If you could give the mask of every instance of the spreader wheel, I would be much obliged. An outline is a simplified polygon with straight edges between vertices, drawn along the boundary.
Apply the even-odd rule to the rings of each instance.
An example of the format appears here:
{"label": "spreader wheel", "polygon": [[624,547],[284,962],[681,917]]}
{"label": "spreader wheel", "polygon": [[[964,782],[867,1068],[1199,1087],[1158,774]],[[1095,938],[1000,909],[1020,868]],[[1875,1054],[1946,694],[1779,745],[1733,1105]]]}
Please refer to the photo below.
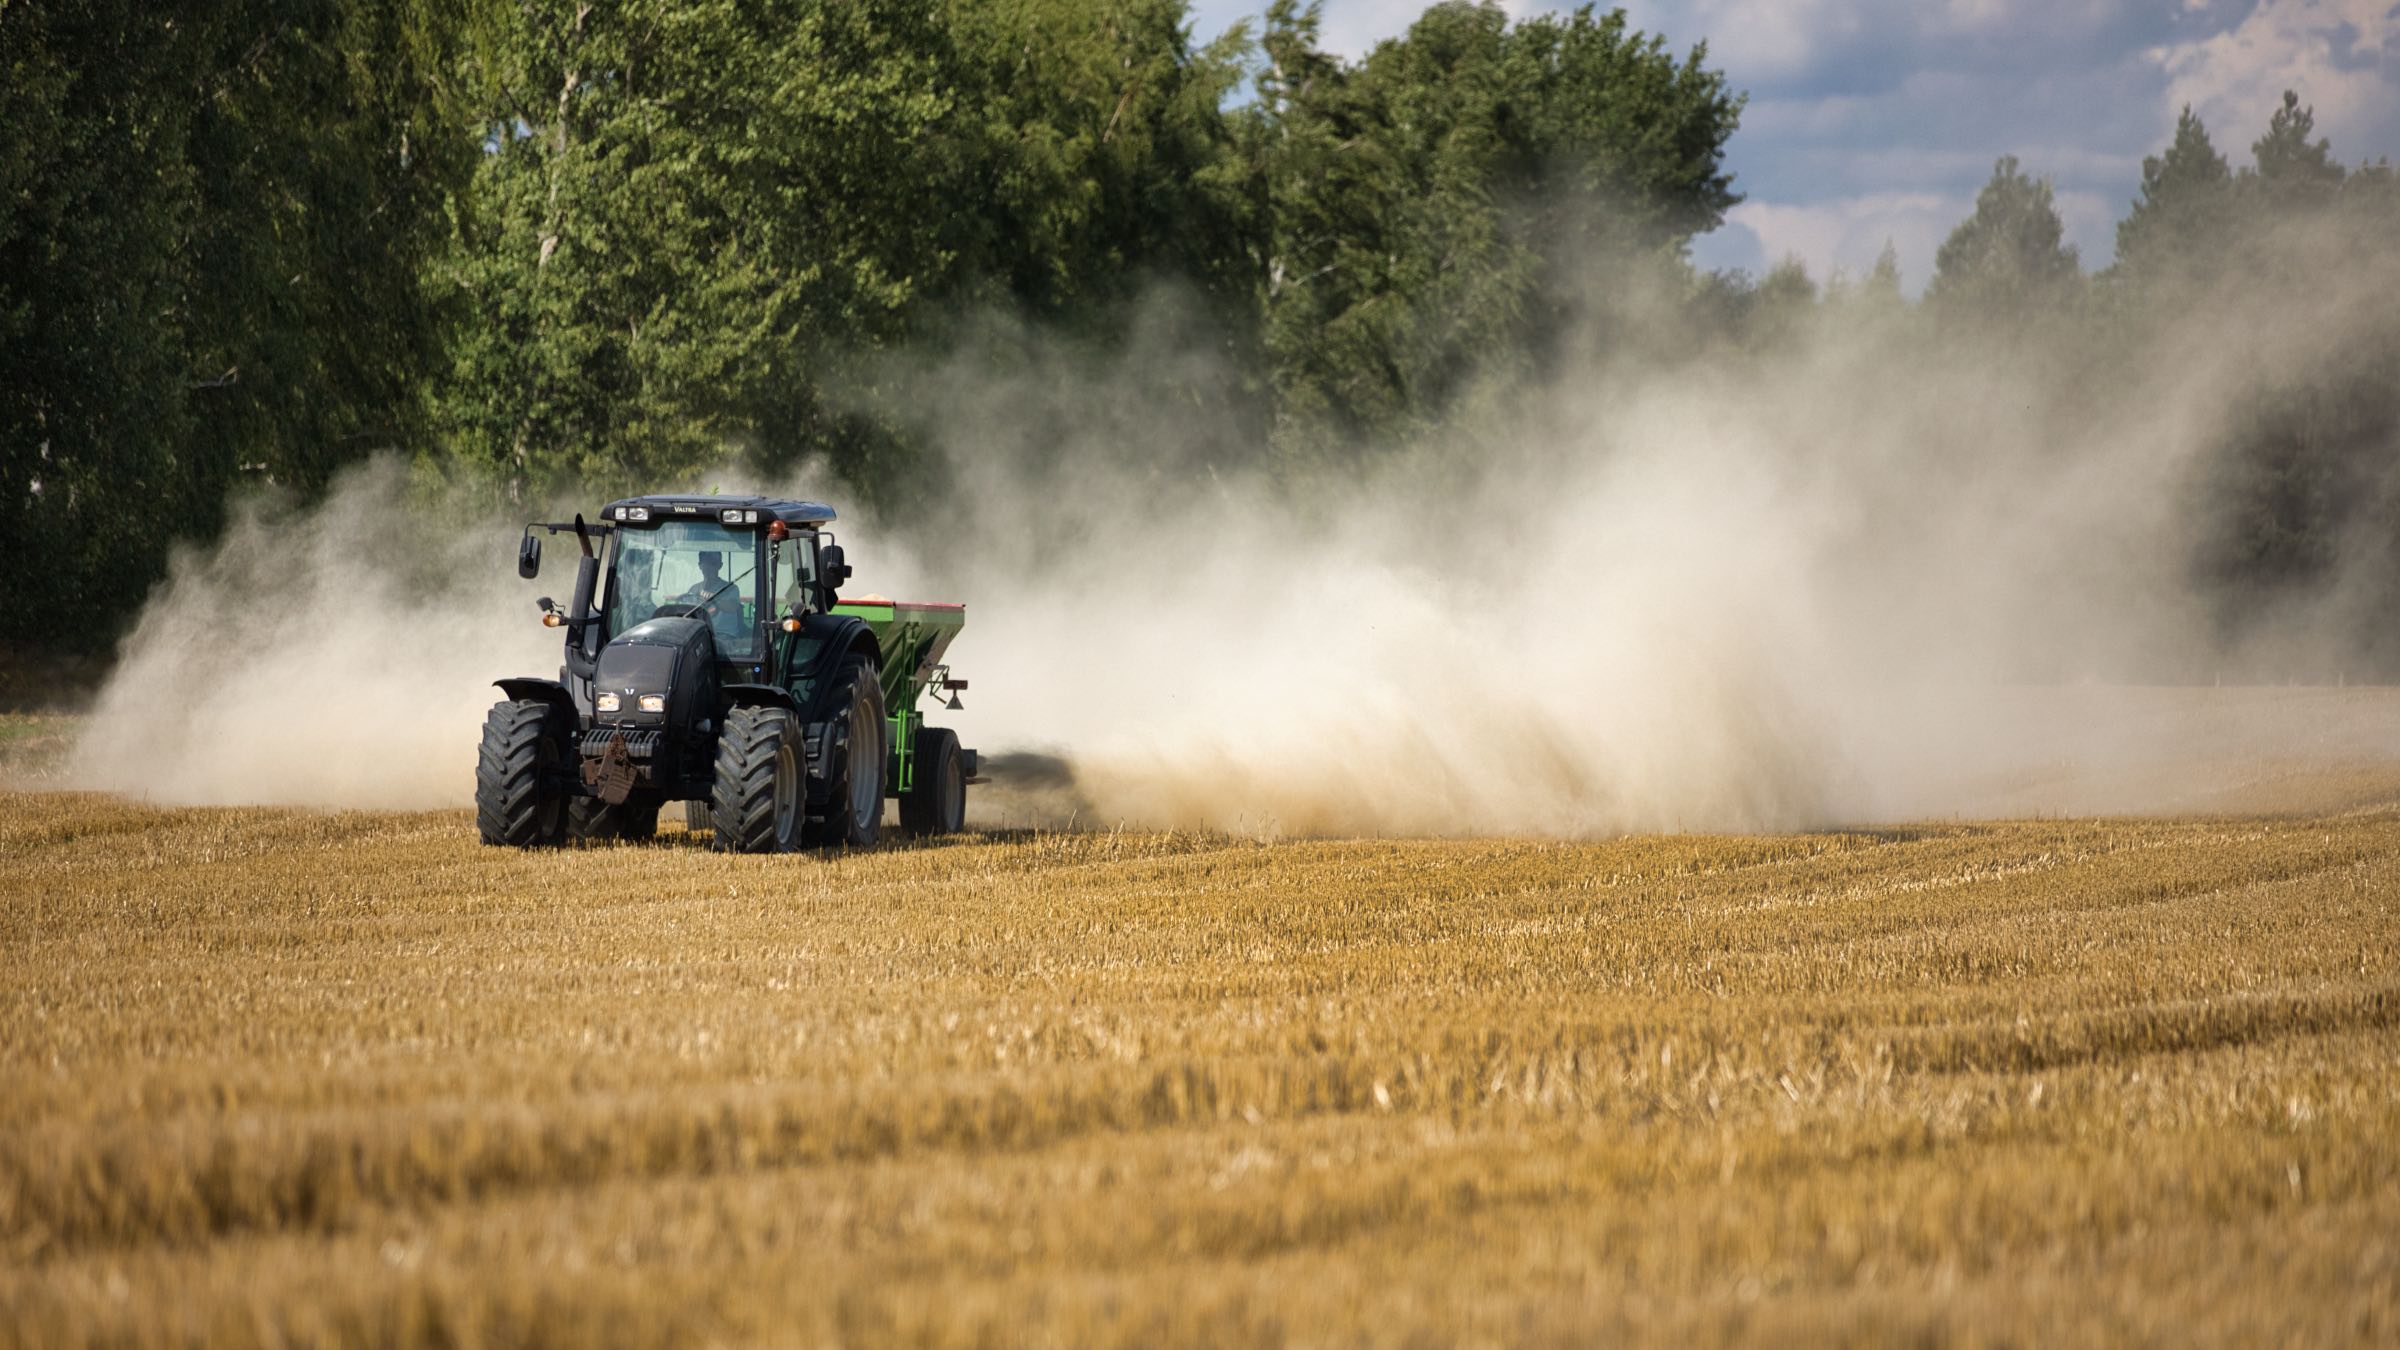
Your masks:
{"label": "spreader wheel", "polygon": [[952,835],[963,831],[967,783],[964,758],[955,733],[947,728],[923,728],[915,745],[912,787],[900,797],[900,819],[904,829],[914,835]]}

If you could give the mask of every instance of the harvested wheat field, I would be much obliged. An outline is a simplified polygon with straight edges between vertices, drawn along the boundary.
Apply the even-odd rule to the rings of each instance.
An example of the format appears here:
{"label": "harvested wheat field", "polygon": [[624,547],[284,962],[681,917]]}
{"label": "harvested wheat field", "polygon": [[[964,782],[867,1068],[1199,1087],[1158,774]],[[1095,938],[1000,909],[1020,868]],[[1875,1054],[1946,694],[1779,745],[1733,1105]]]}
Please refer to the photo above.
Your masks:
{"label": "harvested wheat field", "polygon": [[478,847],[467,815],[154,808],[66,792],[1,797],[0,1340],[29,1345],[236,1343],[587,1345],[670,1343],[1566,1344],[1839,1341],[1984,1344],[2383,1343],[2400,1336],[2400,782],[2357,774],[2312,782],[2306,814],[2157,820],[2047,820],[1782,836],[1269,844],[1211,835],[1006,833],[841,857],[724,858],[673,832],[651,845],[525,855]]}

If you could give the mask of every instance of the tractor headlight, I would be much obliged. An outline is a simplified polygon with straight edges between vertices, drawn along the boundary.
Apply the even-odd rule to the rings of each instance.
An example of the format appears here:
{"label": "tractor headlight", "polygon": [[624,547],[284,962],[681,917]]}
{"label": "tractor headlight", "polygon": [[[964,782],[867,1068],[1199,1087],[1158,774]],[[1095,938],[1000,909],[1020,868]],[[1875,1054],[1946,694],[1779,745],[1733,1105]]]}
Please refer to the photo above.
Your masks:
{"label": "tractor headlight", "polygon": [[757,514],[755,510],[750,510],[729,508],[721,511],[721,522],[728,524],[751,524],[757,522]]}
{"label": "tractor headlight", "polygon": [[595,701],[596,710],[600,712],[611,713],[619,711],[621,704],[620,695],[613,692],[604,692],[597,695]]}
{"label": "tractor headlight", "polygon": [[639,710],[644,713],[664,713],[665,699],[661,694],[640,695],[638,702]]}
{"label": "tractor headlight", "polygon": [[619,507],[615,513],[618,520],[634,522],[647,522],[649,518],[649,511],[647,507],[635,506],[637,507]]}

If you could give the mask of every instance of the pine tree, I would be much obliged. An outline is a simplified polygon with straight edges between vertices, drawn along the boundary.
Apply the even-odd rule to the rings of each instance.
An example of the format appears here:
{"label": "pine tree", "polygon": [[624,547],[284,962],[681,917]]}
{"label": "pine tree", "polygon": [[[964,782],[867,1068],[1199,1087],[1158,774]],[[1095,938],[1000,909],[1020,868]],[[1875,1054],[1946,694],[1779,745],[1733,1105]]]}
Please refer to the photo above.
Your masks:
{"label": "pine tree", "polygon": [[2145,157],[2140,195],[2116,230],[2117,265],[2134,275],[2187,271],[2203,263],[2212,249],[2221,243],[2230,221],[2233,178],[2225,159],[2215,150],[2202,123],[2187,104],[2179,116],[2173,141],[2163,155]]}
{"label": "pine tree", "polygon": [[1982,321],[2020,323],[2032,318],[2061,312],[2073,295],[2081,275],[2075,248],[2063,242],[2063,224],[2056,211],[2051,183],[2024,175],[2014,155],[1999,158],[1992,177],[1979,193],[1973,214],[1950,234],[1937,252],[1935,275],[1927,293],[1937,312]]}
{"label": "pine tree", "polygon": [[2310,138],[2314,128],[2313,108],[2301,106],[2297,92],[2286,90],[2280,107],[2272,114],[2267,133],[2253,145],[2258,193],[2274,209],[2303,209],[2323,204],[2341,184],[2345,171],[2331,156],[2329,140]]}
{"label": "pine tree", "polygon": [[1862,296],[1877,302],[1897,304],[1902,298],[1902,281],[1896,246],[1888,237],[1862,287]]}

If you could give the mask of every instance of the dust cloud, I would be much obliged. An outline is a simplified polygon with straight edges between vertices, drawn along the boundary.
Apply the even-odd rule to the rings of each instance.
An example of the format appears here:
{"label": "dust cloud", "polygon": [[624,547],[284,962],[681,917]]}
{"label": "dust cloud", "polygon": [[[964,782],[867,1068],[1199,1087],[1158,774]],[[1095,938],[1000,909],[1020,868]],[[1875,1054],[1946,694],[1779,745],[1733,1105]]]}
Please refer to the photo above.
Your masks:
{"label": "dust cloud", "polygon": [[[1278,835],[1462,834],[1785,829],[1962,815],[2234,809],[2280,777],[2400,762],[2400,703],[2385,695],[2209,688],[2216,680],[2347,679],[2346,602],[2338,583],[2275,630],[2270,649],[2227,642],[2191,579],[2201,466],[2268,354],[2296,370],[2336,350],[2398,290],[2351,279],[2267,305],[2220,293],[2197,324],[2095,373],[2024,342],[1926,341],[1922,316],[1824,308],[1772,352],[1728,347],[1665,360],[1574,363],[1537,387],[1497,386],[1468,425],[1357,463],[1265,466],[1188,377],[1210,359],[1177,323],[1156,324],[1106,357],[1016,334],[1002,363],[970,344],[888,374],[954,487],[951,505],[922,519],[858,519],[846,484],[706,478],[835,501],[860,593],[966,601],[973,619],[949,659],[970,682],[966,711],[942,716],[994,767],[974,814],[983,825],[1161,826]],[[130,639],[70,767],[83,784],[167,801],[435,808],[469,801],[478,725],[498,676],[555,672],[558,637],[537,625],[533,596],[567,583],[515,578],[516,517],[413,504],[398,468],[355,473],[312,511],[248,510],[215,551],[183,558]]]}
{"label": "dust cloud", "polygon": [[2264,809],[2349,780],[2381,793],[2400,782],[2400,697],[2258,686],[2355,680],[2359,599],[2345,579],[2284,601],[2277,625],[2230,635],[2193,577],[2211,459],[2256,388],[2338,362],[2399,289],[2329,267],[2268,297],[2228,286],[2193,300],[2193,321],[2137,352],[2107,356],[1952,327],[1931,333],[1922,316],[1825,309],[1782,348],[1586,369],[1488,409],[1471,428],[1402,456],[1304,479],[1128,468],[1125,445],[1166,466],[1208,461],[1215,430],[1204,413],[1132,397],[1184,357],[1178,346],[1037,358],[998,381],[976,360],[929,371],[912,403],[949,410],[932,427],[973,507],[910,585],[967,600],[977,620],[952,657],[973,682],[970,740],[1048,752],[1025,792],[993,794],[1001,814],[1285,834],[1586,834],[1663,829],[1774,829],[1954,816]]}
{"label": "dust cloud", "polygon": [[456,806],[471,800],[477,741],[497,676],[556,673],[561,653],[556,631],[540,627],[533,598],[546,586],[565,598],[555,562],[536,583],[519,580],[513,564],[519,521],[482,508],[421,500],[401,462],[385,458],[347,474],[321,503],[303,510],[262,497],[242,504],[217,548],[181,553],[129,637],[66,765],[66,781],[174,805],[284,804],[396,809]]}

